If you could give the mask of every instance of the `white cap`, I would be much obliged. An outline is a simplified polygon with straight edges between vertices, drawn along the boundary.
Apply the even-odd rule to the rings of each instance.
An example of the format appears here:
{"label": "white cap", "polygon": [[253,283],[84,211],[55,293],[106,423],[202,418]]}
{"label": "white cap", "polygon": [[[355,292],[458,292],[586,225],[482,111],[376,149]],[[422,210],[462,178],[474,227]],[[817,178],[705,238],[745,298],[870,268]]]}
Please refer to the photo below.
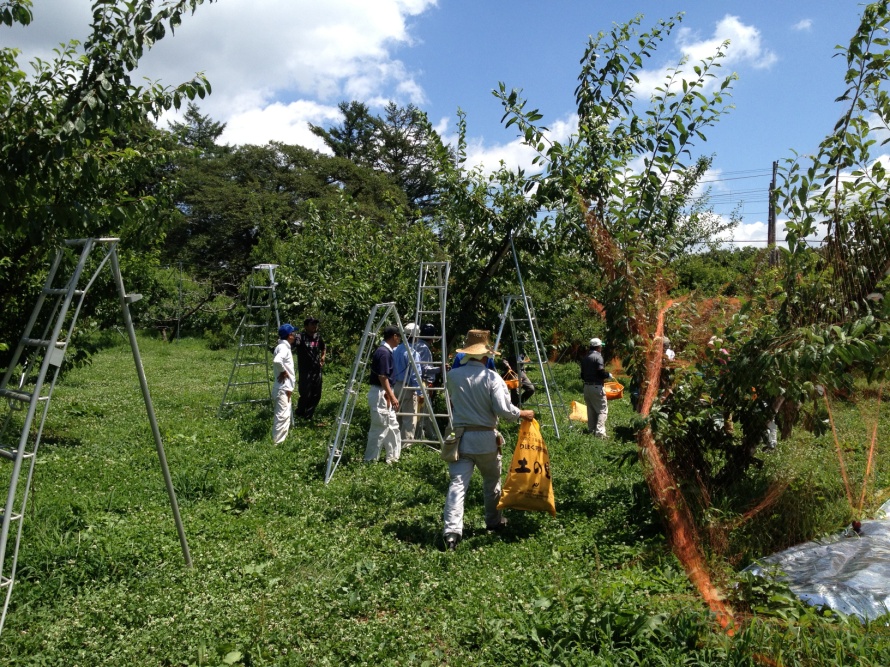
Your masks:
{"label": "white cap", "polygon": [[406,334],[409,336],[413,335],[414,332],[417,327],[415,323],[411,323],[407,324],[404,329]]}
{"label": "white cap", "polygon": [[601,339],[596,337],[591,339],[589,343],[590,347],[601,347],[603,343]]}

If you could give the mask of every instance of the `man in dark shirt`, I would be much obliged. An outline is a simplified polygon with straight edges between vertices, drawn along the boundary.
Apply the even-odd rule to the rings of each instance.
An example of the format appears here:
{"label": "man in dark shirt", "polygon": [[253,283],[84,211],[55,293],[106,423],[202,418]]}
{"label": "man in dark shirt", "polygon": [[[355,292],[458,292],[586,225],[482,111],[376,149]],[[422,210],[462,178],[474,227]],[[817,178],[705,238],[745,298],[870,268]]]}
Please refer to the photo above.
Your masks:
{"label": "man in dark shirt", "polygon": [[321,398],[322,390],[322,369],[325,363],[326,349],[325,343],[318,331],[319,320],[314,317],[307,317],[304,322],[304,331],[297,335],[294,341],[292,349],[297,358],[299,374],[299,397],[295,413],[297,417],[311,419]]}
{"label": "man in dark shirt", "polygon": [[602,354],[602,341],[598,338],[591,338],[588,354],[581,359],[581,377],[584,383],[584,395],[588,418],[588,432],[604,439],[607,437],[605,426],[608,412],[608,404],[603,385],[604,382],[613,376],[604,369],[604,360]]}
{"label": "man in dark shirt", "polygon": [[398,327],[388,325],[383,331],[383,341],[373,354],[371,361],[368,403],[370,411],[371,421],[364,458],[366,462],[376,461],[379,457],[381,449],[385,449],[385,461],[389,464],[395,463],[400,458],[401,440],[398,421],[396,414],[399,407],[399,402],[393,390],[394,365],[393,360],[393,350],[399,343],[401,337]]}
{"label": "man in dark shirt", "polygon": [[525,370],[529,360],[527,356],[521,351],[518,358],[513,354],[508,355],[502,360],[508,371],[513,371],[516,375],[519,382],[519,388],[510,390],[511,402],[515,405],[520,406],[526,403],[531,396],[535,393],[536,387],[529,378]]}

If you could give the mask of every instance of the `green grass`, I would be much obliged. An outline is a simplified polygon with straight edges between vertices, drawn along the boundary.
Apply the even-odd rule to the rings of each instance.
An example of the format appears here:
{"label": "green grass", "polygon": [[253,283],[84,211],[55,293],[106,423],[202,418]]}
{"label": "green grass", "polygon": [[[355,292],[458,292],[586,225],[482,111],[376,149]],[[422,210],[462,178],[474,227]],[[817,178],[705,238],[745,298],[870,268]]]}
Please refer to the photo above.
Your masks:
{"label": "green grass", "polygon": [[[18,579],[0,644],[0,665],[452,665],[761,664],[758,654],[782,664],[890,664],[890,647],[884,626],[848,624],[785,601],[775,613],[754,619],[732,640],[717,631],[666,545],[637,464],[616,463],[635,446],[629,438],[633,415],[626,399],[610,403],[610,440],[604,444],[567,427],[558,442],[544,431],[551,453],[558,515],[511,512],[509,529],[500,536],[484,532],[480,479],[472,481],[464,540],[454,554],[443,552],[440,534],[447,470],[433,451],[414,446],[396,467],[361,464],[367,418],[360,404],[343,461],[329,486],[323,483],[328,441],[349,368],[328,368],[323,399],[313,424],[299,423],[283,446],[271,445],[269,410],[244,410],[221,420],[215,416],[230,369],[231,351],[210,351],[201,340],[184,339],[172,344],[141,337],[143,359],[179,500],[195,568],[184,566],[129,348],[121,341],[97,354],[90,366],[68,371],[54,395],[24,530]],[[836,530],[848,517],[831,441],[797,434],[739,487],[754,495],[772,476],[790,479],[791,488],[782,498],[799,534]],[[782,518],[771,508],[732,534],[728,548],[740,565],[782,543]],[[562,366],[556,370],[566,398],[581,399],[576,367]],[[837,419],[853,431],[859,408],[841,405]],[[878,467],[878,489],[888,486],[887,456]],[[507,426],[507,461],[515,441],[516,426]],[[860,446],[850,474],[862,467]],[[740,512],[739,503],[722,509],[728,515]]]}

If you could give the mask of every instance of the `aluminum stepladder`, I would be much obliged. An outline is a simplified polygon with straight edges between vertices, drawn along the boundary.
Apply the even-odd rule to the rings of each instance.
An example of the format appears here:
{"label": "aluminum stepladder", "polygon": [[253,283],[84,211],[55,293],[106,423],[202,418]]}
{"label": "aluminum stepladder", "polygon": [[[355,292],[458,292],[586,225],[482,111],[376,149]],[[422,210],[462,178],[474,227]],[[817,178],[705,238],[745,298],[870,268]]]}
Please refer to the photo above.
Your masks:
{"label": "aluminum stepladder", "polygon": [[[556,394],[561,413],[568,417],[568,409],[560,393],[549,362],[546,358],[538,330],[537,321],[531,299],[526,293],[519,262],[518,255],[511,233],[510,244],[521,294],[504,297],[505,308],[501,316],[495,347],[496,352],[501,344],[505,325],[509,320],[513,343],[513,356],[518,362],[523,352],[528,355],[528,349],[521,349],[520,342],[530,347],[533,356],[528,356],[528,363],[537,366],[544,388],[546,404],[539,397],[534,404],[538,415],[546,407],[550,413],[556,438],[560,439],[560,435],[551,390]],[[513,315],[515,306],[521,306],[522,312],[518,318]],[[522,367],[513,370],[519,372]]]}
{"label": "aluminum stepladder", "polygon": [[[561,438],[554,405],[558,406],[561,414],[568,415],[568,410],[559,390],[550,364],[546,357],[542,342],[539,336],[536,317],[530,297],[524,297],[516,295],[504,296],[505,308],[499,319],[501,319],[494,350],[504,352],[500,349],[503,341],[505,325],[509,322],[512,345],[507,354],[520,363],[513,369],[518,373],[529,365],[538,370],[543,386],[543,398],[538,390],[523,407],[533,407],[538,415],[546,410],[550,414],[556,438]],[[528,361],[520,362],[524,355]],[[547,423],[541,420],[542,425]]]}
{"label": "aluminum stepladder", "polygon": [[[423,377],[435,377],[437,381],[424,383],[427,394],[422,410],[415,412],[401,410],[397,416],[411,416],[419,420],[416,428],[426,436],[403,439],[403,443],[421,443],[437,450],[442,448],[441,429],[432,429],[427,418],[429,412],[426,403],[432,401],[434,420],[443,420],[448,426],[452,423],[451,405],[447,389],[447,340],[445,332],[447,291],[451,262],[421,262],[419,273],[414,322],[416,326],[413,336],[407,342],[413,348],[418,340],[422,340],[428,347],[432,355],[432,360],[422,364]],[[416,376],[409,373],[398,397],[401,407],[407,404],[406,398],[413,392],[422,391]],[[421,324],[434,324],[441,335],[425,336],[420,334]],[[436,412],[436,397],[443,397],[444,411]],[[438,435],[437,439],[432,438],[433,433]],[[432,432],[424,432],[426,427]]]}
{"label": "aluminum stepladder", "polygon": [[[399,328],[402,340],[406,339],[403,325],[397,311],[395,302],[375,304],[371,310],[358,347],[354,364],[344,392],[344,396],[330,443],[325,475],[325,484],[329,483],[341,460],[347,441],[356,403],[365,386],[369,383],[370,360],[380,341],[382,329],[389,323]],[[424,398],[428,416],[431,420],[436,437],[441,442],[442,436],[437,424],[429,396],[425,388],[421,387],[420,390]],[[416,377],[421,377],[421,368],[409,354],[409,361],[411,368]]]}
{"label": "aluminum stepladder", "polygon": [[[142,297],[138,294],[127,294],[122,279],[117,252],[117,238],[67,240],[56,254],[43,288],[0,384],[0,398],[6,412],[0,426],[0,463],[6,462],[12,465],[0,530],[0,587],[5,588],[5,600],[0,618],[0,631],[4,625],[14,583],[25,512],[37,455],[53,392],[86,295],[105,265],[109,263],[118,292],[121,308],[155,443],[186,565],[191,568],[192,563],[164,450],[139,351],[129,305]],[[107,247],[106,254],[81,288],[81,281],[89,275],[86,269],[90,253],[98,244]],[[60,270],[73,265],[70,277],[65,282]],[[12,442],[16,431],[20,431],[17,442]],[[18,483],[23,472],[26,478],[23,484]]]}
{"label": "aluminum stepladder", "polygon": [[[280,325],[276,291],[275,264],[261,264],[254,266],[249,281],[245,312],[234,334],[238,344],[227,386],[218,411],[218,416],[222,416],[227,409],[238,405],[260,403],[271,403],[272,391],[270,350],[277,340],[277,331]],[[275,339],[270,339],[269,329],[274,314]]]}

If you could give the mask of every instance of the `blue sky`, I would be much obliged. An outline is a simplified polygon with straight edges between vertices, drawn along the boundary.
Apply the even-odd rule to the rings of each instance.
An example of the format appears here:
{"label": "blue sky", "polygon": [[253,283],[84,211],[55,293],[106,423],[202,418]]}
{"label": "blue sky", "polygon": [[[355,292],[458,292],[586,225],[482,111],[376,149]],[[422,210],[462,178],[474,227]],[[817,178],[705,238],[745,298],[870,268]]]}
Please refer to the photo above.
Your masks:
{"label": "blue sky", "polygon": [[[862,5],[852,0],[650,1],[546,0],[219,0],[186,19],[174,38],[163,39],[144,61],[143,74],[171,85],[203,70],[213,85],[213,95],[201,104],[202,111],[228,124],[223,141],[233,144],[281,141],[323,148],[306,125],[336,122],[338,101],[360,99],[378,109],[389,100],[418,105],[447,139],[454,137],[457,108],[466,111],[473,159],[491,167],[503,158],[508,164],[527,165],[530,158],[517,143],[515,133],[501,126],[501,106],[490,92],[500,83],[523,89],[530,105],[540,109],[556,137],[572,130],[573,95],[582,54],[589,36],[643,13],[643,29],[682,10],[684,20],[646,67],[648,77],[656,81],[661,68],[675,65],[685,52],[695,61],[725,38],[732,39],[723,71],[739,73],[731,100],[736,108],[708,133],[708,142],[697,147],[702,154],[714,154],[712,185],[717,212],[727,213],[740,201],[745,224],[734,234],[738,240],[765,239],[766,193],[772,161],[813,150],[842,112],[833,101],[843,90],[843,61],[833,57],[835,44],[846,44],[856,28]],[[3,44],[23,49],[22,64],[35,55],[46,58],[57,43],[87,35],[91,0],[34,0],[35,23],[26,28],[5,29]]]}

